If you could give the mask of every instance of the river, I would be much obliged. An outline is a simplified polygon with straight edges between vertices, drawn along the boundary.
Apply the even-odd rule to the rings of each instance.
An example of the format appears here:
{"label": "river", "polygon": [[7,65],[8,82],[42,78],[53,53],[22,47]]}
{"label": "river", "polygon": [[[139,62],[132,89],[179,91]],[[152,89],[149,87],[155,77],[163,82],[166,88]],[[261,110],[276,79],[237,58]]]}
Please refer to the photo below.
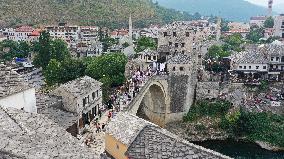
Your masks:
{"label": "river", "polygon": [[209,149],[214,150],[223,154],[231,157],[237,159],[284,159],[284,152],[276,152],[270,151],[263,149],[256,144],[242,141],[226,140],[224,141],[214,141],[196,142],[192,142],[194,143]]}

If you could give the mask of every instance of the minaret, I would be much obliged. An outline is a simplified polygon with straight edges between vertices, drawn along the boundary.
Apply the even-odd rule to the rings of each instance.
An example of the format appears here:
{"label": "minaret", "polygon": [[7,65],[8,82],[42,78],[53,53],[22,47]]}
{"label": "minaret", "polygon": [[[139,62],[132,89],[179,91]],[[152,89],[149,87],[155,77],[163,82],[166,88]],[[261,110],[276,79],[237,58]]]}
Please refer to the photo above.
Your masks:
{"label": "minaret", "polygon": [[219,16],[217,22],[217,27],[216,40],[219,41],[221,36],[221,19]]}
{"label": "minaret", "polygon": [[132,38],[133,34],[133,28],[132,21],[132,17],[130,13],[129,22],[129,41],[131,45],[133,42]]}
{"label": "minaret", "polygon": [[273,0],[269,0],[268,3],[268,16],[267,14],[268,17],[272,16]]}

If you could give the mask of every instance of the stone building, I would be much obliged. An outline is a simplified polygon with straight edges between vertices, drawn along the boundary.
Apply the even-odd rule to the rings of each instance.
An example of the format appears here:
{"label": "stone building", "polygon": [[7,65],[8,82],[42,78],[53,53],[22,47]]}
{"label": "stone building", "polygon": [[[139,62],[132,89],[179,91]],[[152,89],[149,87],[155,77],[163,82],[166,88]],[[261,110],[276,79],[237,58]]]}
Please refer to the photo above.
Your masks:
{"label": "stone building", "polygon": [[209,33],[204,26],[198,26],[194,25],[190,22],[178,21],[180,22],[175,22],[171,24],[169,24],[161,28],[159,33],[158,44],[158,49],[161,48],[165,48],[166,45],[168,48],[169,54],[174,54],[178,53],[187,54],[191,55],[191,51],[196,50],[196,44],[201,41],[205,40]]}
{"label": "stone building", "polygon": [[37,111],[36,105],[35,88],[28,86],[28,84],[24,82],[23,78],[16,72],[11,69],[11,68],[4,65],[5,64],[0,64],[0,106],[5,107],[11,107],[19,109],[21,109],[27,112],[36,113]]}
{"label": "stone building", "polygon": [[60,158],[70,158],[91,159],[95,159],[99,158],[99,154],[94,153],[86,147],[79,141],[68,133],[65,130],[43,115],[40,114],[28,113],[12,108],[7,108],[5,109],[0,107],[0,142],[0,158],[10,159],[14,158],[29,159],[37,159]]}
{"label": "stone building", "polygon": [[137,53],[138,54],[138,58],[142,61],[146,63],[150,63],[157,62],[158,58],[158,52],[153,50],[147,49],[141,52]]}
{"label": "stone building", "polygon": [[181,54],[176,54],[178,55],[170,56],[169,56],[168,60],[166,64],[167,64],[166,69],[167,67],[167,71],[170,75],[171,74],[183,75],[181,74],[189,75],[192,70],[192,63],[191,59],[189,55]]}
{"label": "stone building", "polygon": [[101,90],[102,83],[90,77],[86,76],[74,80],[62,85],[50,94],[58,96],[62,98],[63,108],[65,110],[69,112],[74,113],[78,115],[78,119],[77,121],[73,126],[74,130],[71,131],[76,131],[77,133],[81,133],[86,124],[88,125],[94,118],[98,113],[102,105],[102,88]]}
{"label": "stone building", "polygon": [[217,99],[218,96],[220,92],[219,90],[220,88],[219,82],[199,82],[197,83],[196,94],[196,98],[197,100],[208,99]]}
{"label": "stone building", "polygon": [[274,35],[275,36],[277,36],[283,39],[284,37],[284,14],[280,14],[280,15],[275,17],[274,24],[274,32],[275,30]]}
{"label": "stone building", "polygon": [[117,159],[125,159],[129,158],[142,159],[149,158],[147,159],[177,158],[175,159],[196,158],[208,158],[217,159],[230,158],[221,154],[190,143],[182,139],[162,128],[149,122],[137,117],[137,116],[126,113],[119,113],[108,125],[106,128],[106,134],[105,138],[106,152],[112,156]]}

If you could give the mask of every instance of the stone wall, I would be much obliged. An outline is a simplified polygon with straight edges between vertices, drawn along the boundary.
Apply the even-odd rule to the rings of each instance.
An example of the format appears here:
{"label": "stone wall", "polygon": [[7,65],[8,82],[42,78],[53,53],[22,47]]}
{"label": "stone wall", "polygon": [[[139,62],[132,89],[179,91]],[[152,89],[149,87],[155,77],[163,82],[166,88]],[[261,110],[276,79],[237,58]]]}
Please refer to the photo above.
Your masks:
{"label": "stone wall", "polygon": [[219,88],[220,90],[219,82],[199,82],[197,83],[196,94],[196,98],[197,100],[208,99],[216,99],[218,96],[220,92]]}
{"label": "stone wall", "polygon": [[171,113],[179,113],[184,111],[184,108],[187,103],[186,102],[187,90],[188,86],[188,82],[189,76],[187,75],[171,75],[168,80],[169,88],[169,92],[171,100],[170,105],[170,109]]}

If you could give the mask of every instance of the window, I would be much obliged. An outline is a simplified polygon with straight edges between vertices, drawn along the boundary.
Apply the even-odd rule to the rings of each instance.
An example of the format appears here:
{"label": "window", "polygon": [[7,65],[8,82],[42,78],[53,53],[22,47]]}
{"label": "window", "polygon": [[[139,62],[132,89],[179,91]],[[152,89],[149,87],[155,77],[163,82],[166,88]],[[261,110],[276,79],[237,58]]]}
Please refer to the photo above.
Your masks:
{"label": "window", "polygon": [[175,32],[173,32],[173,37],[176,37],[177,35],[177,33]]}
{"label": "window", "polygon": [[186,51],[182,50],[182,54],[186,53],[184,52]]}
{"label": "window", "polygon": [[83,101],[83,107],[85,107],[86,103],[86,98],[84,98]]}
{"label": "window", "polygon": [[178,43],[175,43],[175,47],[177,48],[178,47]]}
{"label": "window", "polygon": [[239,66],[239,69],[242,69],[242,66]]}
{"label": "window", "polygon": [[209,93],[212,91],[208,90],[208,94]]}
{"label": "window", "polygon": [[172,42],[169,42],[169,46],[172,46]]}
{"label": "window", "polygon": [[244,66],[244,69],[246,69],[246,66]]}
{"label": "window", "polygon": [[172,70],[175,71],[176,69],[174,66]]}
{"label": "window", "polygon": [[279,61],[279,57],[276,57],[276,61]]}
{"label": "window", "polygon": [[162,33],[164,34],[164,37],[168,36],[167,33],[167,32]]}
{"label": "window", "polygon": [[96,92],[98,98],[99,94],[99,91],[98,90]]}
{"label": "window", "polygon": [[259,69],[259,66],[256,66],[256,69]]}
{"label": "window", "polygon": [[184,67],[180,67],[180,71],[184,71]]}
{"label": "window", "polygon": [[92,98],[94,101],[95,97],[95,92],[93,92],[92,94]]}
{"label": "window", "polygon": [[186,32],[186,37],[189,37],[190,33],[189,35],[189,32]]}
{"label": "window", "polygon": [[249,66],[249,69],[251,69],[251,66]]}
{"label": "window", "polygon": [[274,57],[271,57],[271,61],[275,60],[274,59]]}
{"label": "window", "polygon": [[153,60],[156,60],[156,56],[153,56]]}
{"label": "window", "polygon": [[266,69],[266,66],[263,66],[263,69]]}
{"label": "window", "polygon": [[185,43],[182,43],[181,46],[184,47],[185,47]]}
{"label": "window", "polygon": [[148,60],[151,60],[151,56],[148,56]]}

